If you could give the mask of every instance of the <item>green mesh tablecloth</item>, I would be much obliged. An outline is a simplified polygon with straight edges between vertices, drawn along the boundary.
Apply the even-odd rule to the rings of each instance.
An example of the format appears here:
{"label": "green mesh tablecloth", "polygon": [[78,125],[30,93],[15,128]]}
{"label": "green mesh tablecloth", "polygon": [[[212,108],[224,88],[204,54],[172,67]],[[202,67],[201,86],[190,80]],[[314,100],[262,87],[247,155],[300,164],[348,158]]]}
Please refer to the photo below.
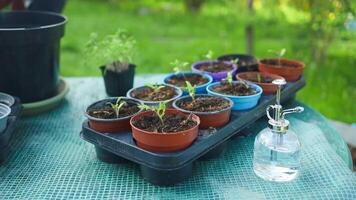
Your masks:
{"label": "green mesh tablecloth", "polygon": [[0,166],[0,199],[195,199],[342,199],[356,199],[356,177],[350,170],[348,166],[349,158],[348,150],[340,137],[334,130],[330,128],[325,119],[312,110],[307,108],[304,114],[296,118],[290,117],[293,129],[298,133],[302,144],[302,164],[301,176],[294,181],[286,184],[266,182],[255,176],[252,167],[253,142],[256,133],[266,125],[265,121],[259,121],[254,126],[247,130],[251,135],[247,137],[234,139],[229,142],[228,149],[223,156],[215,160],[198,162],[195,164],[193,177],[185,182],[173,187],[160,187],[151,185],[140,177],[138,165],[132,164],[119,165],[102,163],[96,159],[94,149],[92,145],[80,139],[79,135],[85,107],[90,103],[105,96],[101,78],[68,79],[71,89],[66,102],[59,108],[49,113],[31,118],[23,119],[19,125],[11,144],[13,148],[7,164]]}

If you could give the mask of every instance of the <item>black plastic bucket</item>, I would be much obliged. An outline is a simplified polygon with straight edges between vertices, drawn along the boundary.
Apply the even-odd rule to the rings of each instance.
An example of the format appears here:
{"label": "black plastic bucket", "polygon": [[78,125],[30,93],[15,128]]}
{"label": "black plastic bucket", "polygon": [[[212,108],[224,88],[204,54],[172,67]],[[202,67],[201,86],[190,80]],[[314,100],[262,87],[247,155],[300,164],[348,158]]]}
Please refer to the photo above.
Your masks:
{"label": "black plastic bucket", "polygon": [[17,11],[15,12],[0,12],[0,91],[16,96],[20,97],[21,101],[25,103],[38,101],[49,98],[55,95],[59,81],[59,73],[60,39],[64,36],[65,26],[67,19],[62,15],[54,13],[37,11]]}
{"label": "black plastic bucket", "polygon": [[128,70],[121,72],[120,73],[109,70],[105,70],[105,67],[103,66],[100,67],[104,80],[105,87],[106,89],[106,93],[110,96],[116,97],[119,96],[126,96],[126,94],[133,86],[134,82],[134,78],[136,65],[132,64],[130,64]]}
{"label": "black plastic bucket", "polygon": [[228,55],[223,55],[218,57],[218,60],[223,61],[230,61],[238,59],[238,66],[237,73],[251,71],[258,71],[258,61],[254,56],[245,54],[226,54]]}

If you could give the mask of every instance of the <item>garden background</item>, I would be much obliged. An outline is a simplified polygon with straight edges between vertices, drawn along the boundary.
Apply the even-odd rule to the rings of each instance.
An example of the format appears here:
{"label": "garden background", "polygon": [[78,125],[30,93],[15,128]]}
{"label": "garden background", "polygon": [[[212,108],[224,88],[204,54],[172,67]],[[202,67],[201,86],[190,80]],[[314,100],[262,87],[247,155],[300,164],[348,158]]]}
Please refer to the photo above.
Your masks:
{"label": "garden background", "polygon": [[[298,94],[297,98],[330,118],[346,122],[356,122],[356,107],[354,101],[356,97],[356,27],[352,28],[354,12],[356,5],[356,0],[254,0],[253,5],[253,10],[248,9],[248,4],[250,0],[124,0],[69,0],[64,13],[69,19],[65,37],[62,43],[61,72],[62,76],[100,76],[100,71],[98,67],[84,62],[83,51],[91,32],[96,32],[101,36],[114,33],[118,28],[123,28],[129,31],[137,40],[137,52],[134,63],[138,65],[137,70],[138,74],[149,73],[167,73],[172,71],[169,63],[176,59],[191,62],[199,61],[208,50],[212,50],[216,57],[228,53],[246,53],[246,27],[253,27],[253,54],[258,58],[275,57],[268,50],[288,49],[285,57],[303,61],[306,65],[305,74],[307,81],[307,86]],[[201,7],[193,5],[202,2]]]}

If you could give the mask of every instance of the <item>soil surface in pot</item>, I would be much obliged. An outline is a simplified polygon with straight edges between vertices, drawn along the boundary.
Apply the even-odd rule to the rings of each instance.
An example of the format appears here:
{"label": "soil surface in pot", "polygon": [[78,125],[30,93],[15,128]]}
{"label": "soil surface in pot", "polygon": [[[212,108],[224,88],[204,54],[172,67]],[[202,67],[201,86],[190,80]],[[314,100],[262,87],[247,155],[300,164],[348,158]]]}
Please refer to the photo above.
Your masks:
{"label": "soil surface in pot", "polygon": [[154,113],[150,114],[152,115],[147,115],[140,118],[136,121],[133,122],[133,125],[137,128],[150,132],[166,133],[170,133],[182,131],[190,129],[197,125],[197,122],[191,119],[191,115],[187,115],[179,114],[180,115],[167,113],[163,118],[163,124],[162,122],[158,116]]}
{"label": "soil surface in pot", "polygon": [[178,95],[175,89],[175,88],[170,87],[166,86],[157,90],[155,90],[151,88],[146,86],[144,89],[140,90],[135,90],[131,92],[131,96],[138,99],[148,101],[162,101],[166,100],[171,99]]}
{"label": "soil surface in pot", "polygon": [[253,88],[240,82],[238,83],[231,83],[233,84],[223,82],[222,83],[218,85],[211,88],[211,90],[220,94],[230,95],[235,96],[248,96],[253,95],[257,93],[257,91]]}
{"label": "soil surface in pot", "polygon": [[233,68],[231,64],[228,64],[221,62],[217,63],[212,63],[208,64],[208,63],[200,65],[196,68],[202,71],[204,71],[212,73],[224,72],[233,70]]}
{"label": "soil surface in pot", "polygon": [[288,63],[283,62],[279,62],[278,59],[269,59],[271,60],[266,60],[260,61],[264,64],[272,65],[274,67],[281,68],[281,67],[296,68],[300,66],[298,64]]}
{"label": "soil surface in pot", "polygon": [[[256,65],[257,63],[256,61],[252,61],[239,59],[238,62],[238,66],[247,67],[252,65]],[[225,61],[230,62],[234,62],[236,58],[234,57],[229,57],[228,59],[224,59]]]}
{"label": "soil surface in pot", "polygon": [[100,108],[90,109],[88,112],[89,115],[96,118],[103,119],[112,119],[121,118],[133,115],[138,112],[140,110],[137,105],[132,103],[126,102],[121,108],[119,112],[119,116],[117,118],[115,110],[112,108],[110,104],[106,104],[104,107]]}
{"label": "soil surface in pot", "polygon": [[197,97],[194,101],[191,99],[187,101],[181,101],[177,102],[177,106],[185,110],[193,111],[198,112],[209,112],[220,111],[230,107],[230,102],[227,100],[222,98],[216,97]]}
{"label": "soil surface in pot", "polygon": [[238,62],[238,66],[243,66],[246,67],[244,66],[256,65],[257,63],[258,62],[246,61],[241,60]]}
{"label": "soil surface in pot", "polygon": [[170,78],[167,82],[167,83],[180,87],[186,87],[186,81],[190,82],[193,85],[197,86],[202,85],[208,82],[210,80],[205,77],[201,75],[197,74],[188,74],[186,75],[175,75]]}
{"label": "soil surface in pot", "polygon": [[261,75],[260,76],[256,75],[257,76],[251,76],[244,78],[247,80],[252,82],[261,83],[272,83],[273,80],[275,80],[270,77]]}

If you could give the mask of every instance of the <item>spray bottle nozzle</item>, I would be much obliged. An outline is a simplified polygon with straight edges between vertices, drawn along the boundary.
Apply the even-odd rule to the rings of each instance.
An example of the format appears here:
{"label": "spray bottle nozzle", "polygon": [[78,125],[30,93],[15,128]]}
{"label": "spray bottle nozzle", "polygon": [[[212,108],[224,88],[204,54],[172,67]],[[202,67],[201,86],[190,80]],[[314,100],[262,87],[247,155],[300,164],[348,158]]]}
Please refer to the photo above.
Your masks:
{"label": "spray bottle nozzle", "polygon": [[[274,105],[269,105],[266,110],[267,117],[269,118],[269,127],[273,130],[277,131],[278,132],[286,132],[289,127],[289,121],[284,119],[285,115],[293,113],[300,113],[304,111],[304,108],[299,106],[294,108],[290,109],[283,110],[281,105],[280,104],[281,92],[282,86],[286,84],[286,81],[283,79],[277,79],[272,82],[278,86],[278,88],[276,96],[276,104]],[[270,111],[273,111],[273,116],[271,116]]]}

